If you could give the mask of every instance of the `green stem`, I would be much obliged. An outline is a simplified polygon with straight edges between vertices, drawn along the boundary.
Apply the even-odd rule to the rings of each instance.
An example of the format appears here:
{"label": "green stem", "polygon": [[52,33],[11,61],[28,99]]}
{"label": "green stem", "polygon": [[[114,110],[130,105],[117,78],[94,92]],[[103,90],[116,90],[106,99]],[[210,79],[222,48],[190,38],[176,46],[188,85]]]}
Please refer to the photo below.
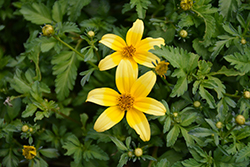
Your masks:
{"label": "green stem", "polygon": [[52,111],[58,114],[71,121],[78,124],[78,125],[82,125],[81,122],[78,121],[64,114],[58,110],[52,109]]}
{"label": "green stem", "polygon": [[[152,152],[152,157],[156,158],[157,156],[158,147],[156,147],[158,146],[154,147],[153,154]],[[153,162],[153,161],[152,159],[149,163],[148,167],[152,167],[151,166]]]}
{"label": "green stem", "polygon": [[223,138],[224,139],[230,134],[235,127],[237,127],[237,125],[234,125],[225,135]]}
{"label": "green stem", "polygon": [[[84,59],[85,58],[84,55],[83,55],[75,49],[65,42],[58,37],[54,35],[52,36],[67,47],[73,51],[77,54]],[[98,69],[99,69],[98,66],[97,66],[93,63],[89,61],[86,62],[95,68]]]}
{"label": "green stem", "polygon": [[242,97],[236,94],[232,94],[224,93],[225,96],[232,97],[240,99]]}

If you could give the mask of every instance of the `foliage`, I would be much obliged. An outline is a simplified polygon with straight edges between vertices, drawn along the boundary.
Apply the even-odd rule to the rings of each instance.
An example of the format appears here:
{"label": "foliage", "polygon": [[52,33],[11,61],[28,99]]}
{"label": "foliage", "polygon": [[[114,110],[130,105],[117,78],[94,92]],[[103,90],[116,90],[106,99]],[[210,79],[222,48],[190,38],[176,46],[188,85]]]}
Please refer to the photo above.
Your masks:
{"label": "foliage", "polygon": [[[50,1],[40,0],[20,0],[16,1],[6,0],[0,2],[0,139],[0,166],[8,167],[27,166],[33,167],[60,166],[75,166],[84,167],[107,166],[192,167],[225,167],[247,167],[250,163],[250,124],[249,120],[250,100],[244,93],[250,91],[250,27],[249,0],[195,0],[188,10],[181,9],[180,3],[186,3],[191,0],[138,0],[122,1],[100,0],[77,0],[73,1],[65,0]],[[157,76],[157,81],[149,96],[161,101],[166,109],[166,114],[162,116],[156,116],[146,115],[150,125],[151,133],[151,140],[144,143],[124,119],[112,128],[104,132],[97,132],[92,128],[98,116],[103,112],[104,108],[94,104],[85,102],[89,92],[95,88],[106,87],[115,89],[115,68],[107,71],[100,71],[98,67],[99,62],[114,51],[99,43],[104,34],[115,34],[125,39],[127,31],[136,19],[141,19],[144,23],[144,32],[143,37],[164,38],[166,46],[156,46],[149,51],[169,63],[168,70],[165,77]],[[37,151],[35,158],[28,161],[22,154],[23,145],[30,145],[35,147]],[[45,24],[52,26],[53,33],[47,36],[41,33]],[[139,65],[139,76],[150,70],[155,70]],[[239,114],[245,118],[242,125],[237,123],[236,118]],[[184,35],[179,32],[188,33]]]}

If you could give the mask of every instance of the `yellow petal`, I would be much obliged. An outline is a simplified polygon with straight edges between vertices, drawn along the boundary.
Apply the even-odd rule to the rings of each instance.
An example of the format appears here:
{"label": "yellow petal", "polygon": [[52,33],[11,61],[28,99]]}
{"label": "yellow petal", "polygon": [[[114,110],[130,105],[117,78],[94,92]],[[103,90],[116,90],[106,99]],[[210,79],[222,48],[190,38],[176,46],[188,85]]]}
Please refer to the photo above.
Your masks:
{"label": "yellow petal", "polygon": [[138,71],[133,70],[133,68],[129,60],[128,59],[125,59],[121,60],[117,68],[116,73],[116,85],[120,93],[129,93],[131,88],[131,87],[137,78],[136,78],[138,74],[137,75]]}
{"label": "yellow petal", "polygon": [[147,51],[151,49],[154,49],[154,46],[158,46],[160,47],[161,45],[165,45],[164,39],[162,38],[158,38],[154,39],[150,37],[149,37],[147,38],[146,38],[140,41],[140,42],[137,46],[136,51],[140,52],[143,51]]}
{"label": "yellow petal", "polygon": [[149,141],[150,139],[151,132],[150,131],[150,127],[148,121],[146,117],[142,112],[135,109],[130,109],[132,110],[128,110],[126,114],[126,119],[128,123],[137,133],[143,141]]}
{"label": "yellow petal", "polygon": [[142,20],[137,19],[133,24],[133,25],[128,31],[126,37],[127,46],[133,45],[132,46],[136,47],[137,43],[139,43],[142,37],[144,29],[144,25]]}
{"label": "yellow petal", "polygon": [[137,109],[137,110],[142,111],[145,113],[157,116],[160,116],[165,115],[166,109],[162,103],[152,98],[147,97],[145,98],[136,99],[133,106]]}
{"label": "yellow petal", "polygon": [[146,73],[139,78],[135,81],[131,88],[131,95],[137,99],[138,97],[138,99],[142,97],[146,97],[149,94],[153,87],[156,81],[156,76],[154,72],[150,71]]}
{"label": "yellow petal", "polygon": [[102,71],[107,70],[112,68],[118,65],[122,58],[121,52],[115,52],[111,54],[112,55],[107,56],[103,59],[100,61],[98,66],[101,72]]}
{"label": "yellow petal", "polygon": [[155,55],[150,52],[139,52],[137,53],[136,53],[134,57],[133,57],[136,62],[142,65],[146,66],[150,68],[154,68],[156,66],[152,65],[154,64],[152,63],[157,64],[156,61],[156,59],[159,63],[160,61],[160,59]]}
{"label": "yellow petal", "polygon": [[123,49],[126,45],[125,41],[120,37],[114,34],[107,34],[102,37],[102,38],[99,42],[112,49],[116,51],[122,51]]}
{"label": "yellow petal", "polygon": [[122,120],[123,116],[124,118],[125,111],[121,111],[118,106],[113,106],[108,108],[99,116],[94,125],[94,129],[98,132],[102,132],[109,129]]}
{"label": "yellow petal", "polygon": [[117,99],[119,95],[119,93],[112,89],[108,88],[98,88],[96,89],[95,89],[89,92],[88,97],[87,95],[87,100],[85,101],[90,102],[91,102],[104,106],[112,106],[117,105]]}

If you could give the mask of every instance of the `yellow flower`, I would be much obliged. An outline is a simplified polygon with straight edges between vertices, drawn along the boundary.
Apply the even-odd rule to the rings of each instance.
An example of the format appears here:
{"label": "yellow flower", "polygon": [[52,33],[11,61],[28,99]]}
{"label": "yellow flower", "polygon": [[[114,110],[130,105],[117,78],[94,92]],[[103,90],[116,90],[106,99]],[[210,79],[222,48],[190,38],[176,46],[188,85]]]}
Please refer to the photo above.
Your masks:
{"label": "yellow flower", "polygon": [[165,78],[163,79],[166,79],[165,74],[167,73],[169,62],[163,61],[165,60],[158,62],[158,59],[156,62],[157,64],[155,66],[155,72],[160,76]]}
{"label": "yellow flower", "polygon": [[141,41],[144,29],[144,25],[142,20],[137,19],[133,24],[132,28],[129,29],[126,36],[126,42],[120,37],[116,35],[112,34],[108,34],[104,35],[100,41],[100,43],[101,43],[112,49],[116,51],[110,55],[106,56],[105,58],[101,60],[98,66],[101,71],[110,69],[118,65],[122,59],[128,59],[131,63],[135,72],[138,68],[137,62],[138,63],[148,67],[153,68],[152,62],[156,60],[160,60],[157,56],[147,51],[154,48],[154,45],[161,46],[161,45],[165,45],[164,40],[163,38],[158,38],[154,39],[150,37],[149,37],[142,40]]}
{"label": "yellow flower", "polygon": [[89,93],[86,101],[95,103],[101,105],[106,106],[110,106],[99,116],[94,125],[94,129],[98,132],[102,132],[109,129],[122,120],[124,116],[126,110],[126,119],[128,123],[140,136],[143,141],[149,141],[151,133],[149,124],[147,119],[143,112],[149,114],[158,116],[165,115],[166,109],[162,103],[154,99],[147,96],[150,92],[154,85],[156,81],[156,76],[154,72],[150,71],[141,76],[142,77],[137,78],[137,72],[133,70],[133,68],[129,60],[121,60],[120,64],[117,68],[116,75],[116,85],[118,90],[120,94],[116,91],[112,89],[108,88],[98,88],[91,91]]}
{"label": "yellow flower", "polygon": [[36,155],[36,148],[33,146],[28,146],[24,145],[23,148],[25,149],[22,149],[23,154],[25,158],[30,160],[33,159]]}
{"label": "yellow flower", "polygon": [[180,5],[183,10],[187,10],[191,9],[191,8],[193,5],[193,0],[181,0],[181,1]]}

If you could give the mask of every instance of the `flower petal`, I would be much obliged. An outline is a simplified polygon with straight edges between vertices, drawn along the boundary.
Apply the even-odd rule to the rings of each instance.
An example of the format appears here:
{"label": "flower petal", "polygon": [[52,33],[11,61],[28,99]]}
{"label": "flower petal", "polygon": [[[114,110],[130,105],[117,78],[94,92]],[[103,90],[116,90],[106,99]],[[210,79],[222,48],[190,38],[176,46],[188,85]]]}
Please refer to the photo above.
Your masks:
{"label": "flower petal", "polygon": [[116,85],[120,93],[129,93],[131,88],[131,87],[137,78],[136,78],[138,74],[138,69],[137,71],[133,70],[133,68],[129,60],[128,59],[125,59],[121,60],[117,68],[116,73]]}
{"label": "flower petal", "polygon": [[140,52],[141,51],[147,51],[151,49],[155,49],[154,48],[155,45],[160,47],[161,45],[165,45],[164,39],[162,38],[156,38],[156,39],[149,37],[148,37],[144,39],[140,41],[140,42],[137,46],[136,51]]}
{"label": "flower petal", "polygon": [[150,127],[148,121],[146,117],[142,112],[137,110],[133,108],[133,109],[127,111],[126,115],[126,119],[129,125],[139,134],[141,139],[144,141],[149,141],[150,139],[151,132],[150,131]]}
{"label": "flower petal", "polygon": [[119,95],[119,93],[112,89],[108,88],[98,88],[96,89],[95,89],[89,92],[88,97],[87,95],[87,100],[85,101],[90,102],[91,102],[104,106],[113,106],[117,104],[117,99]]}
{"label": "flower petal", "polygon": [[102,38],[99,42],[112,49],[116,51],[122,51],[123,49],[126,45],[125,41],[120,37],[114,34],[107,34],[102,37]]}
{"label": "flower petal", "polygon": [[112,68],[118,65],[120,62],[122,58],[121,52],[116,52],[112,53],[113,54],[107,56],[103,59],[100,61],[98,66],[101,72],[102,71],[107,70]]}
{"label": "flower petal", "polygon": [[142,20],[138,19],[133,23],[133,25],[128,31],[126,37],[127,46],[133,45],[132,46],[136,47],[137,43],[139,43],[142,37],[144,29],[144,25]]}
{"label": "flower petal", "polygon": [[145,97],[149,94],[153,87],[156,81],[156,76],[154,72],[150,71],[146,73],[139,78],[135,81],[131,88],[131,89],[130,93],[131,91],[132,96],[136,98],[135,101],[138,98]]}
{"label": "flower petal", "polygon": [[140,52],[136,53],[134,57],[133,57],[136,62],[142,65],[146,66],[150,68],[154,68],[156,66],[152,65],[154,64],[152,63],[157,64],[156,61],[156,59],[159,63],[160,62],[160,58],[157,57],[157,56],[150,52]]}
{"label": "flower petal", "polygon": [[125,112],[126,111],[121,111],[118,106],[113,106],[108,108],[99,116],[94,125],[94,129],[98,132],[102,132],[109,129],[115,125],[116,124],[120,122],[124,116]]}
{"label": "flower petal", "polygon": [[152,98],[148,97],[144,98],[137,99],[136,101],[135,101],[133,106],[138,110],[143,112],[149,114],[157,116],[160,116],[165,115],[166,109],[162,103]]}

